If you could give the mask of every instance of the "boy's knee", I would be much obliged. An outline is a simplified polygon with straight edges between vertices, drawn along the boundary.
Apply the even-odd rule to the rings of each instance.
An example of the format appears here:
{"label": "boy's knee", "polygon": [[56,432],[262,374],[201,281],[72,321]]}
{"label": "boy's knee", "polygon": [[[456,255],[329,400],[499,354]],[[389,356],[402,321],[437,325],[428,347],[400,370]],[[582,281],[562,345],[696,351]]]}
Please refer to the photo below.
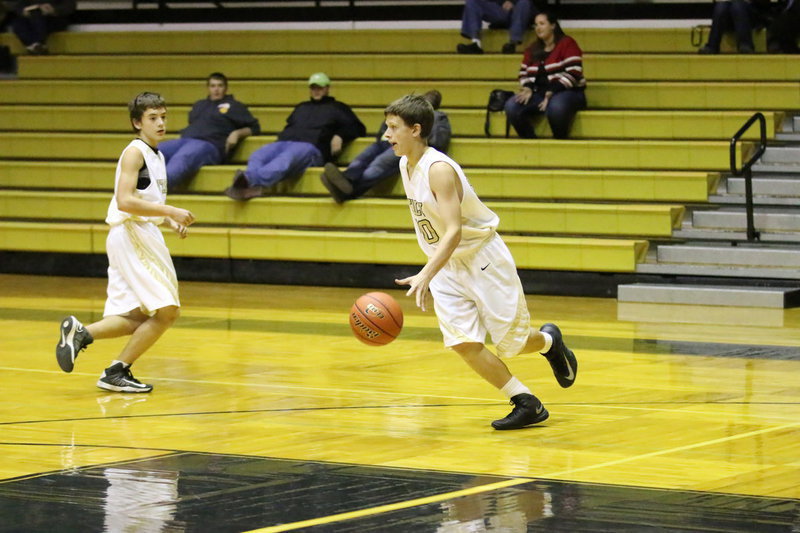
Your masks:
{"label": "boy's knee", "polygon": [[467,343],[462,343],[451,346],[451,349],[457,353],[463,358],[467,359],[475,357],[481,353],[483,348],[482,344],[474,342],[465,342]]}
{"label": "boy's knee", "polygon": [[180,316],[180,308],[176,306],[168,306],[157,310],[156,316],[160,321],[169,325],[173,324]]}

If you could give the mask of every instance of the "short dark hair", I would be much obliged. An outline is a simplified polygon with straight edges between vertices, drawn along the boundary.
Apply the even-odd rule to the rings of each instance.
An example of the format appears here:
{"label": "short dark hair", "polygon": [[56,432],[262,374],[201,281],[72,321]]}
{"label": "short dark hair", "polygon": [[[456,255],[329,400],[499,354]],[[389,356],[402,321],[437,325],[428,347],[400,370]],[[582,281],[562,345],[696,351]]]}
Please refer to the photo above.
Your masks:
{"label": "short dark hair", "polygon": [[421,128],[421,138],[427,138],[430,134],[433,126],[434,118],[434,109],[430,102],[423,96],[414,94],[410,94],[396,100],[387,106],[384,111],[384,116],[395,115],[399,117],[409,126],[416,124],[420,124]]}
{"label": "short dark hair", "polygon": [[148,109],[166,108],[166,104],[164,98],[158,93],[149,92],[145,92],[139,93],[134,99],[130,101],[128,105],[132,128],[136,132],[140,131],[133,125],[133,120],[141,120],[145,111]]}
{"label": "short dark hair", "polygon": [[213,79],[219,80],[223,82],[226,87],[228,86],[228,80],[227,78],[223,73],[219,72],[212,72],[207,78],[207,84]]}

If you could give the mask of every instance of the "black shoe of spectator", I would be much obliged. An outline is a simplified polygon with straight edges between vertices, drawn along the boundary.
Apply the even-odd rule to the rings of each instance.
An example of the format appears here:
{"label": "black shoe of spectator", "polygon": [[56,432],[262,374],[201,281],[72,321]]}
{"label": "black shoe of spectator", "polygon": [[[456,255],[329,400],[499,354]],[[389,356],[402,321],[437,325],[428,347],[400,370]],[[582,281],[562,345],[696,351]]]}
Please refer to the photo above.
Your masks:
{"label": "black shoe of spectator", "polygon": [[234,179],[232,185],[233,188],[241,189],[249,187],[249,183],[245,172],[241,170],[237,170],[234,175]]}
{"label": "black shoe of spectator", "polygon": [[706,44],[698,50],[698,53],[702,55],[718,54],[720,50],[716,50],[711,47],[707,44]]}
{"label": "black shoe of spectator", "polygon": [[506,42],[502,47],[501,52],[504,54],[512,54],[516,53],[516,43],[512,42]]}
{"label": "black shoe of spectator", "polygon": [[326,181],[338,190],[345,200],[350,198],[354,191],[353,184],[347,177],[335,164],[329,162],[324,165],[323,176],[324,177],[323,182],[328,188]]}
{"label": "black shoe of spectator", "polygon": [[249,200],[263,195],[263,188],[259,186],[254,186],[252,187],[248,187],[243,190],[243,200]]}
{"label": "black shoe of spectator", "polygon": [[245,188],[237,188],[233,186],[230,186],[222,192],[227,196],[233,200],[240,201],[244,200],[243,192]]}
{"label": "black shoe of spectator", "polygon": [[755,53],[755,51],[752,45],[745,43],[738,45],[738,52],[741,54],[751,54]]}
{"label": "black shoe of spectator", "polygon": [[49,50],[46,44],[40,42],[36,42],[26,47],[26,48],[31,55],[45,55],[49,53]]}
{"label": "black shoe of spectator", "polygon": [[475,41],[469,44],[465,44],[461,43],[457,45],[457,52],[460,54],[483,54],[483,50]]}
{"label": "black shoe of spectator", "polygon": [[322,183],[329,192],[334,200],[337,204],[341,204],[348,200],[348,197],[332,183],[327,175],[323,173],[319,176]]}
{"label": "black shoe of spectator", "polygon": [[224,192],[225,195],[234,200],[239,201],[246,201],[263,195],[263,188],[258,186],[252,187],[236,188],[238,187],[229,186]]}

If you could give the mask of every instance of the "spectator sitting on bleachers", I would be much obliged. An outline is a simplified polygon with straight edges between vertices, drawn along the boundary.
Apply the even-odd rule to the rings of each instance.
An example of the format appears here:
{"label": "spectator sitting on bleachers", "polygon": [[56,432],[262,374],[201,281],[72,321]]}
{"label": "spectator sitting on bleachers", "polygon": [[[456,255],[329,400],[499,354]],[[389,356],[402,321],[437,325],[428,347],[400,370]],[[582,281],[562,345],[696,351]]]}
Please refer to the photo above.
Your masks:
{"label": "spectator sitting on bleachers", "polygon": [[76,10],[76,0],[50,0],[46,2],[40,2],[36,0],[16,0],[11,5],[15,15],[11,23],[11,28],[30,54],[38,55],[47,54],[49,50],[46,43],[47,37],[54,32],[64,30],[69,24],[69,16]]}
{"label": "spectator sitting on bleachers", "polygon": [[297,105],[287,119],[287,123],[277,140],[258,149],[249,158],[246,171],[236,170],[233,184],[224,191],[226,195],[235,200],[248,200],[263,194],[263,189],[271,186],[288,177],[302,174],[310,166],[320,166],[336,157],[341,151],[345,143],[366,134],[365,126],[347,105],[330,96],[330,79],[325,73],[319,72],[311,75],[308,81],[310,99]]}
{"label": "spectator sitting on bleachers", "polygon": [[769,53],[780,53],[795,54],[800,53],[798,46],[797,41],[800,36],[800,0],[788,0],[777,16],[768,28],[767,37],[767,48]]}
{"label": "spectator sitting on bleachers", "polygon": [[240,141],[248,136],[260,134],[260,124],[246,106],[227,93],[228,81],[224,74],[216,72],[209,75],[207,82],[208,97],[196,102],[189,113],[188,126],[181,131],[181,138],[160,143],[158,148],[165,155],[169,190],[172,191],[181,186],[194,176],[202,166],[219,164],[226,160]]}
{"label": "spectator sitting on bleachers", "polygon": [[711,27],[707,44],[697,51],[701,54],[716,54],[720,52],[720,45],[724,33],[732,29],[736,32],[737,48],[739,53],[748,54],[755,52],[752,34],[753,28],[760,24],[769,6],[769,0],[716,0],[714,4]]}
{"label": "spectator sitting on bleachers", "polygon": [[[324,171],[320,177],[323,184],[337,203],[341,203],[361,197],[370,189],[382,181],[398,174],[400,156],[395,155],[392,146],[384,137],[387,126],[382,122],[376,137],[376,141],[359,154],[350,164],[344,172],[340,171],[337,165],[331,162],[325,164]],[[427,144],[446,154],[451,136],[451,129],[449,119],[445,112],[438,111],[442,98],[441,92],[432,89],[422,96],[431,103],[434,110],[434,122]]]}
{"label": "spectator sitting on bleachers", "polygon": [[463,54],[483,54],[480,37],[483,20],[489,22],[491,27],[509,28],[509,40],[502,48],[502,52],[506,54],[515,53],[517,45],[523,42],[525,33],[530,26],[533,18],[538,12],[532,0],[465,0],[462,18],[461,34],[464,38],[472,40],[469,44],[457,44],[457,52]]}
{"label": "spectator sitting on bleachers", "polygon": [[525,51],[519,76],[520,90],[506,102],[505,109],[509,123],[513,126],[520,138],[535,138],[536,134],[531,121],[531,116],[542,113],[546,114],[554,137],[558,139],[567,138],[572,121],[579,110],[587,107],[584,91],[586,84],[582,67],[582,51],[574,39],[564,34],[554,13],[544,12],[536,16],[534,25],[537,38]]}

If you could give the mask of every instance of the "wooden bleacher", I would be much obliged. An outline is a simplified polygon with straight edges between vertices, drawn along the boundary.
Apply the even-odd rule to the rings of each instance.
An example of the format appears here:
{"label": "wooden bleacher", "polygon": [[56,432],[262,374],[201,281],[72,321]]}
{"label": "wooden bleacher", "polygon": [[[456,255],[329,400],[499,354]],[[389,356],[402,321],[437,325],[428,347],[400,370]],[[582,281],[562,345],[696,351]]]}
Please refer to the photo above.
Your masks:
{"label": "wooden bleacher", "polygon": [[[333,77],[332,95],[352,105],[370,132],[378,128],[386,103],[408,92],[439,88],[454,131],[450,154],[463,165],[477,191],[501,217],[501,230],[522,269],[630,273],[644,259],[650,240],[667,240],[681,223],[686,206],[705,203],[728,165],[729,136],[757,109],[766,113],[770,138],[782,127],[783,111],[800,107],[796,82],[800,68],[784,56],[697,56],[688,29],[578,29],[571,31],[585,50],[589,109],[578,114],[570,140],[551,140],[548,127],[540,121],[538,140],[503,139],[503,114],[493,115],[491,140],[482,136],[484,109],[490,89],[512,88],[519,58],[492,54],[472,58],[453,54],[454,34],[446,30],[259,31],[229,32],[193,32],[111,33],[61,33],[51,39],[52,56],[19,58],[19,79],[0,81],[0,251],[103,254],[105,227],[102,223],[113,183],[115,160],[130,138],[125,103],[141,89],[162,92],[169,104],[171,132],[184,127],[189,104],[205,96],[204,80],[209,71],[224,71],[230,78],[230,91],[260,118],[264,135],[245,140],[227,165],[204,167],[186,191],[170,201],[194,211],[199,221],[186,241],[169,238],[174,256],[225,259],[414,265],[424,261],[412,233],[401,185],[395,181],[381,185],[365,199],[337,206],[319,182],[320,169],[310,169],[302,176],[277,185],[270,196],[239,204],[220,194],[253,150],[274,139],[293,105],[309,97],[305,81],[310,71],[325,70]],[[344,165],[373,140],[368,136],[349,145],[338,162]],[[501,47],[503,34],[488,32],[487,50]],[[751,150],[752,133],[738,156]]]}

